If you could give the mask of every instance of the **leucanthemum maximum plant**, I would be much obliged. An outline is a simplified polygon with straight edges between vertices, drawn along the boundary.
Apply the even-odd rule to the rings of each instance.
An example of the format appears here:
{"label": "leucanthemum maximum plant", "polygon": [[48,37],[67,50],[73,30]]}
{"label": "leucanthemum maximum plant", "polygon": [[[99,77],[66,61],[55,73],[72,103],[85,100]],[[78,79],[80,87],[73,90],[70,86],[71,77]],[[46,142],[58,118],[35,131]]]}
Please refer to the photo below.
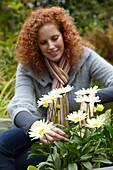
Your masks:
{"label": "leucanthemum maximum plant", "polygon": [[[103,167],[113,163],[113,131],[112,127],[106,124],[106,120],[104,116],[107,112],[110,115],[111,110],[110,109],[103,113],[103,109],[104,109],[103,105],[99,104],[100,100],[98,96],[95,96],[96,92],[99,90],[97,86],[86,89],[82,89],[76,92],[75,93],[75,101],[81,104],[80,110],[71,112],[66,116],[66,120],[70,121],[70,125],[68,128],[64,127],[63,129],[68,136],[67,142],[60,141],[56,141],[50,144],[46,145],[40,141],[35,143],[32,147],[32,149],[30,153],[29,158],[37,155],[42,155],[47,157],[47,161],[41,163],[36,166],[36,170],[92,170],[95,168]],[[43,99],[44,95],[38,102],[38,107],[43,106],[45,107],[46,102],[46,106],[56,101],[57,97],[61,98],[63,94],[68,92],[74,88],[69,86],[61,89],[55,89],[51,92],[49,92],[45,99]],[[35,128],[35,132],[39,134],[39,130]],[[35,138],[35,134],[32,133],[32,138]],[[54,124],[50,124],[49,128],[50,127]],[[49,97],[53,95],[55,97]],[[45,124],[47,125],[49,123],[49,122]]]}

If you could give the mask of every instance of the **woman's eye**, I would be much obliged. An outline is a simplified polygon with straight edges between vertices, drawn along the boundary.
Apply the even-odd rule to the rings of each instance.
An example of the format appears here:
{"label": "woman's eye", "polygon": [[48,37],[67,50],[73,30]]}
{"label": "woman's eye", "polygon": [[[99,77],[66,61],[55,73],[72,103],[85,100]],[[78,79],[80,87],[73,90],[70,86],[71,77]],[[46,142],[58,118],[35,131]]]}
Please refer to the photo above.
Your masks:
{"label": "woman's eye", "polygon": [[55,41],[59,38],[57,37],[53,37],[52,40]]}
{"label": "woman's eye", "polygon": [[44,45],[48,42],[44,41],[39,43],[41,44],[39,45]]}

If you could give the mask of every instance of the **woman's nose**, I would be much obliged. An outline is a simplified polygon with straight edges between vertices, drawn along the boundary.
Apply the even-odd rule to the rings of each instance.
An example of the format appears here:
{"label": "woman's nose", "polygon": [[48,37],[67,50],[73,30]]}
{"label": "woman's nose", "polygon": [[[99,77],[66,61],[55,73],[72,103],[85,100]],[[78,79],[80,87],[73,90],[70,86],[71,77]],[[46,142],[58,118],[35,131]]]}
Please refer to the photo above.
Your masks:
{"label": "woman's nose", "polygon": [[53,49],[54,47],[54,46],[53,42],[49,41],[51,42],[48,42],[48,49]]}

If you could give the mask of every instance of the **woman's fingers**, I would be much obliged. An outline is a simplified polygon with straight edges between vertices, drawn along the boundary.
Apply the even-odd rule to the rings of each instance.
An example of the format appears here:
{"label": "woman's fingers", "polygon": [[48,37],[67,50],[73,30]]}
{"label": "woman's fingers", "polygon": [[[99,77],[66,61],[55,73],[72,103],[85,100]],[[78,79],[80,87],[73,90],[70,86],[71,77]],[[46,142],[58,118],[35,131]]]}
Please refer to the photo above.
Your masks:
{"label": "woman's fingers", "polygon": [[51,143],[55,141],[55,140],[56,139],[51,136],[47,134],[39,139],[41,140],[41,141],[45,143]]}
{"label": "woman's fingers", "polygon": [[51,143],[58,140],[62,140],[66,141],[67,139],[67,135],[60,129],[56,127],[52,128],[50,132],[47,133],[47,134],[40,138],[41,141],[46,144]]}
{"label": "woman's fingers", "polygon": [[55,138],[59,139],[60,140],[64,140],[68,137],[67,136],[60,128],[54,127],[53,127],[50,134],[52,136]]}
{"label": "woman's fingers", "polygon": [[50,144],[51,142],[43,136],[44,137],[40,137],[40,140],[45,144]]}
{"label": "woman's fingers", "polygon": [[52,131],[53,131],[63,136],[66,136],[65,131],[64,133],[61,129],[54,126],[52,129]]}

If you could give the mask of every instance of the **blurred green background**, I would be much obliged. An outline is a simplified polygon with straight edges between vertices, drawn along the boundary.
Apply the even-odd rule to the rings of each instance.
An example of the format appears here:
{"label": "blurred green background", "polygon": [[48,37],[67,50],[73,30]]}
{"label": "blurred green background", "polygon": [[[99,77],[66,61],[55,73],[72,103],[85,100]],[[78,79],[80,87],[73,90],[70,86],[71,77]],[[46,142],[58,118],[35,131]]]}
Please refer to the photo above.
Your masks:
{"label": "blurred green background", "polygon": [[[11,0],[0,0],[0,117],[9,117],[9,114],[7,110],[7,105],[14,93],[15,78],[15,74],[17,63],[15,57],[15,44],[20,30],[22,25],[29,14],[31,10],[35,9],[41,6],[45,6],[58,5],[63,7],[73,16],[78,29],[82,37],[87,41],[95,46],[95,50],[104,58],[113,64],[113,0],[66,0]],[[111,107],[111,104],[106,106]]]}

